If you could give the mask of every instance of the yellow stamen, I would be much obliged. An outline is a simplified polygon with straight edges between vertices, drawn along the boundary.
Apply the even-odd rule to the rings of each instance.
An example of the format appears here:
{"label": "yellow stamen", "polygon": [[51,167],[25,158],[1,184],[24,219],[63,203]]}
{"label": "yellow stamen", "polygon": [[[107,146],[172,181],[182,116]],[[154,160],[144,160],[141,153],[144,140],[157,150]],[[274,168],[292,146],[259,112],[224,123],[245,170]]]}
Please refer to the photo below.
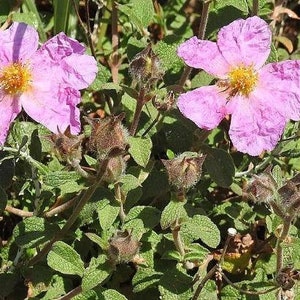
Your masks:
{"label": "yellow stamen", "polygon": [[29,68],[28,65],[17,62],[18,63],[13,63],[4,67],[4,68],[0,69],[0,89],[4,90],[6,94],[13,95],[19,94],[24,92],[28,90],[31,86],[31,80],[32,76]]}
{"label": "yellow stamen", "polygon": [[230,96],[235,96],[233,95],[239,94],[248,97],[249,95],[254,89],[257,83],[258,79],[258,75],[252,66],[240,66],[238,67],[233,69],[229,72],[228,76],[229,80],[228,85],[230,92]]}

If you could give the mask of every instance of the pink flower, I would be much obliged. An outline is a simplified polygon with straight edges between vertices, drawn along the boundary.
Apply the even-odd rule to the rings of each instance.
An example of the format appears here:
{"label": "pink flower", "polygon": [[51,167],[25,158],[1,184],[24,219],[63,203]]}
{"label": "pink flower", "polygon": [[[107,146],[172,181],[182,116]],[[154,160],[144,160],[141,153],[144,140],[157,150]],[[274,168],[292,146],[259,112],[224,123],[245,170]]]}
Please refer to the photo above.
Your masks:
{"label": "pink flower", "polygon": [[77,134],[80,130],[79,110],[76,106],[81,99],[79,90],[87,87],[95,78],[97,71],[97,64],[94,58],[84,54],[85,48],[77,41],[68,37],[63,32],[55,36],[38,49],[38,33],[34,28],[24,23],[14,22],[8,29],[0,32],[0,144],[4,143],[11,123],[21,111],[22,107],[31,118],[45,126],[54,133],[63,132],[69,125],[72,134]]}
{"label": "pink flower", "polygon": [[180,95],[178,102],[178,107],[182,114],[191,120],[199,127],[209,130],[215,128],[226,115],[231,115],[231,121],[229,133],[233,145],[240,151],[254,156],[259,155],[262,151],[274,149],[282,134],[285,126],[289,119],[300,120],[300,61],[287,61],[263,65],[270,54],[271,32],[266,22],[256,16],[243,20],[237,20],[219,30],[217,42],[202,40],[193,37],[182,44],[178,49],[178,55],[191,67],[204,69],[207,73],[211,74],[219,79],[215,85],[201,87]]}

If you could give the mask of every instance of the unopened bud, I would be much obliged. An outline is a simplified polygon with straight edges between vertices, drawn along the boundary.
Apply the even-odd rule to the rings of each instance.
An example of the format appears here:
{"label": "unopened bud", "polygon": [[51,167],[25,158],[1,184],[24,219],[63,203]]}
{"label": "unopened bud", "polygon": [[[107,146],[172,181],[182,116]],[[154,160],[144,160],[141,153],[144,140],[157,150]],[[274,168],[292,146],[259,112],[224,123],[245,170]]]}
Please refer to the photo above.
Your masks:
{"label": "unopened bud", "polygon": [[132,237],[131,233],[126,230],[124,232],[122,231],[117,231],[115,235],[110,239],[109,244],[109,248],[108,250],[110,259],[113,261],[117,263],[126,262],[132,261],[138,252],[141,244],[140,242]]}
{"label": "unopened bud", "polygon": [[139,83],[143,85],[148,84],[146,85],[151,85],[161,78],[163,74],[158,56],[153,52],[151,44],[149,44],[146,48],[134,56],[131,62],[129,67],[129,71],[133,78]]}
{"label": "unopened bud", "polygon": [[175,102],[175,98],[174,93],[173,91],[170,91],[165,97],[164,99],[160,101],[155,97],[154,97],[152,102],[153,102],[154,107],[159,111],[167,111],[171,110],[174,106]]}
{"label": "unopened bud", "polygon": [[108,183],[113,183],[117,181],[124,172],[126,167],[126,163],[123,157],[124,156],[117,156],[109,158],[104,175],[103,176],[103,181],[107,182]]}
{"label": "unopened bud", "polygon": [[270,173],[263,173],[260,175],[255,175],[253,179],[247,185],[244,190],[245,194],[251,198],[252,200],[260,202],[268,202],[274,198],[277,188],[277,184],[274,179]]}
{"label": "unopened bud", "polygon": [[180,190],[183,189],[187,189],[193,186],[199,181],[202,174],[202,166],[206,156],[204,155],[199,155],[198,153],[190,152],[186,152],[171,160],[162,160],[162,162],[166,168],[168,173],[169,183],[174,186]]}
{"label": "unopened bud", "polygon": [[59,132],[58,134],[52,134],[50,137],[51,141],[53,142],[53,146],[56,153],[59,159],[65,161],[72,160],[76,160],[80,161],[82,157],[81,148],[81,144],[83,139],[83,135],[75,136],[76,135],[71,135],[69,126],[65,131],[64,133]]}
{"label": "unopened bud", "polygon": [[128,138],[128,133],[124,126],[123,126],[121,122],[125,115],[121,114],[122,115],[107,117],[103,119],[93,119],[91,122],[93,128],[90,139],[90,149],[96,151],[99,159],[105,159],[108,155],[112,156],[116,156],[123,152],[126,148],[128,144],[127,140]]}

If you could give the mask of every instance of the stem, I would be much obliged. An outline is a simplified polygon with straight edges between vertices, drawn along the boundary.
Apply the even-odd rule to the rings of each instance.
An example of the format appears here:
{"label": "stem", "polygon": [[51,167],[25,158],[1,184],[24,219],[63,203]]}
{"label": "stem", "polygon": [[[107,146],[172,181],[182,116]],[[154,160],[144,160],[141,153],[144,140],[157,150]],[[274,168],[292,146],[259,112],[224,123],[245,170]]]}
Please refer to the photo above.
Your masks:
{"label": "stem", "polygon": [[82,292],[82,288],[83,287],[79,286],[75,288],[69,292],[65,295],[59,298],[56,299],[58,300],[67,300],[71,299],[75,296],[81,293]]}
{"label": "stem", "polygon": [[283,250],[281,244],[286,238],[287,238],[292,221],[294,217],[294,215],[287,215],[283,220],[283,227],[280,236],[277,241],[276,247],[277,265],[276,270],[278,274],[281,269],[282,269],[283,265]]}
{"label": "stem", "polygon": [[63,228],[51,239],[37,255],[30,260],[28,264],[29,266],[33,265],[42,259],[51,249],[53,244],[64,236],[75,222],[79,214],[84,206],[93,195],[96,190],[101,182],[106,169],[108,163],[108,159],[105,159],[102,164],[99,171],[97,181],[91,186],[87,189],[85,190],[73,212],[69,219],[67,221]]}
{"label": "stem", "polygon": [[[209,10],[209,6],[212,1],[213,0],[203,1],[201,20],[199,27],[198,34],[198,38],[200,39],[204,39],[205,35],[206,28],[208,20]],[[179,85],[182,86],[183,86],[189,76],[192,69],[191,67],[187,66],[184,69],[183,73],[179,81]]]}
{"label": "stem", "polygon": [[144,99],[145,93],[145,89],[143,88],[141,88],[138,96],[137,103],[134,115],[133,121],[132,123],[129,131],[130,135],[135,136],[138,125],[143,107],[145,103]]}
{"label": "stem", "polygon": [[210,269],[210,270],[202,280],[199,285],[198,285],[196,290],[192,298],[192,300],[196,300],[199,299],[199,294],[200,296],[201,291],[205,284],[215,273],[218,267],[218,265],[215,265],[214,267]]}
{"label": "stem", "polygon": [[15,208],[11,206],[7,205],[5,208],[5,212],[6,211],[15,215],[19,216],[23,218],[27,217],[31,217],[35,214],[32,212],[24,211],[20,209]]}
{"label": "stem", "polygon": [[175,228],[173,229],[172,230],[172,234],[174,242],[176,248],[180,254],[182,256],[186,255],[185,254],[184,244],[181,238],[180,233],[180,225],[178,224],[178,220],[176,220]]}
{"label": "stem", "polygon": [[118,82],[119,63],[118,48],[119,43],[118,28],[118,11],[117,6],[115,0],[112,0],[111,24],[112,36],[112,50],[113,48],[112,57],[111,70],[113,83],[117,84]]}
{"label": "stem", "polygon": [[120,183],[117,182],[114,186],[115,193],[115,197],[117,201],[118,201],[120,205],[119,216],[121,220],[122,223],[124,223],[126,216],[124,209],[123,200],[123,198],[121,190]]}
{"label": "stem", "polygon": [[251,15],[252,16],[258,15],[259,7],[259,0],[253,0],[253,3]]}
{"label": "stem", "polygon": [[91,36],[91,30],[89,22],[89,12],[88,8],[89,4],[89,0],[86,0],[85,4],[85,8],[87,21],[87,25],[86,27],[82,20],[79,13],[78,8],[76,4],[75,0],[72,0],[74,9],[79,22],[84,31],[85,35],[87,40],[92,54],[95,59],[96,59],[96,55],[93,43]]}

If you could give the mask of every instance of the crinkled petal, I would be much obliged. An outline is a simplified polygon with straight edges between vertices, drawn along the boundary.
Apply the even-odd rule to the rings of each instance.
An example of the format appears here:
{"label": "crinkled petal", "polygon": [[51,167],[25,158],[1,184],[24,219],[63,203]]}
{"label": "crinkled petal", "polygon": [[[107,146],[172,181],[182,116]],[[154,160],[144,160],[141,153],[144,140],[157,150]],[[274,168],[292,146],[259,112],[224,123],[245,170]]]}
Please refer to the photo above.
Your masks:
{"label": "crinkled petal", "polygon": [[[265,66],[260,70],[260,75],[263,79],[260,84],[257,90],[258,93],[261,93],[267,90],[274,95],[277,95],[275,99],[280,99],[280,110],[285,113],[288,119],[291,119],[296,121],[300,120],[300,60],[291,61],[293,60],[288,60],[278,63],[272,63]],[[264,91],[260,91],[259,89],[263,89]]]}
{"label": "crinkled petal", "polygon": [[7,96],[1,93],[0,96],[0,145],[4,144],[9,128],[11,123],[21,111],[21,106],[18,98],[14,98],[9,96]]}
{"label": "crinkled petal", "polygon": [[68,84],[72,87],[80,90],[87,87],[92,83],[96,76],[98,68],[97,67],[97,63],[93,56],[85,55],[73,54],[62,60],[61,69],[64,74],[63,78],[64,82]]}
{"label": "crinkled petal", "polygon": [[208,86],[206,87],[202,87],[186,93],[180,94],[177,105],[182,114],[186,117],[194,122],[198,127],[209,130],[215,128],[225,116],[225,109],[226,99],[216,86]]}
{"label": "crinkled petal", "polygon": [[[258,98],[253,95],[249,98],[237,97],[232,98],[228,104],[228,111],[232,111],[231,123],[229,133],[232,142],[238,151],[249,154],[253,156],[259,156],[264,150],[269,151],[273,150],[278,142],[282,134],[287,121],[284,115],[283,115],[272,105],[272,94],[265,94]],[[271,97],[268,100],[267,97]]]}
{"label": "crinkled petal", "polygon": [[75,53],[76,54],[83,54],[85,50],[85,47],[77,41],[67,36],[62,32],[55,36],[50,39],[40,47],[37,53],[37,55],[41,56],[46,58],[46,60],[50,61],[54,64],[60,63],[61,60]]}
{"label": "crinkled petal", "polygon": [[54,79],[52,81],[51,73],[44,75],[41,71],[42,70],[35,70],[33,83],[34,83],[30,91],[24,93],[19,97],[23,108],[30,117],[36,121],[42,124],[54,133],[62,132],[69,126],[72,134],[76,134],[80,132],[81,127],[80,125],[79,110],[76,106],[80,101],[80,95],[79,91],[59,85]]}
{"label": "crinkled petal", "polygon": [[0,31],[0,65],[6,65],[8,62],[25,61],[31,57],[36,51],[38,47],[38,33],[33,27],[23,23],[14,22],[9,28],[3,31]]}
{"label": "crinkled petal", "polygon": [[192,37],[180,45],[177,51],[178,56],[182,58],[188,66],[196,68],[200,68],[213,75],[216,77],[222,78],[229,70],[229,66],[228,64],[221,54],[216,43],[209,41],[201,40],[196,37]]}
{"label": "crinkled petal", "polygon": [[246,19],[246,20],[241,19],[234,21],[220,30],[218,35],[217,44],[222,54],[229,64],[233,66],[240,65],[253,65],[257,70],[264,64],[270,53],[271,37],[271,32],[266,22],[258,17],[254,16]]}

